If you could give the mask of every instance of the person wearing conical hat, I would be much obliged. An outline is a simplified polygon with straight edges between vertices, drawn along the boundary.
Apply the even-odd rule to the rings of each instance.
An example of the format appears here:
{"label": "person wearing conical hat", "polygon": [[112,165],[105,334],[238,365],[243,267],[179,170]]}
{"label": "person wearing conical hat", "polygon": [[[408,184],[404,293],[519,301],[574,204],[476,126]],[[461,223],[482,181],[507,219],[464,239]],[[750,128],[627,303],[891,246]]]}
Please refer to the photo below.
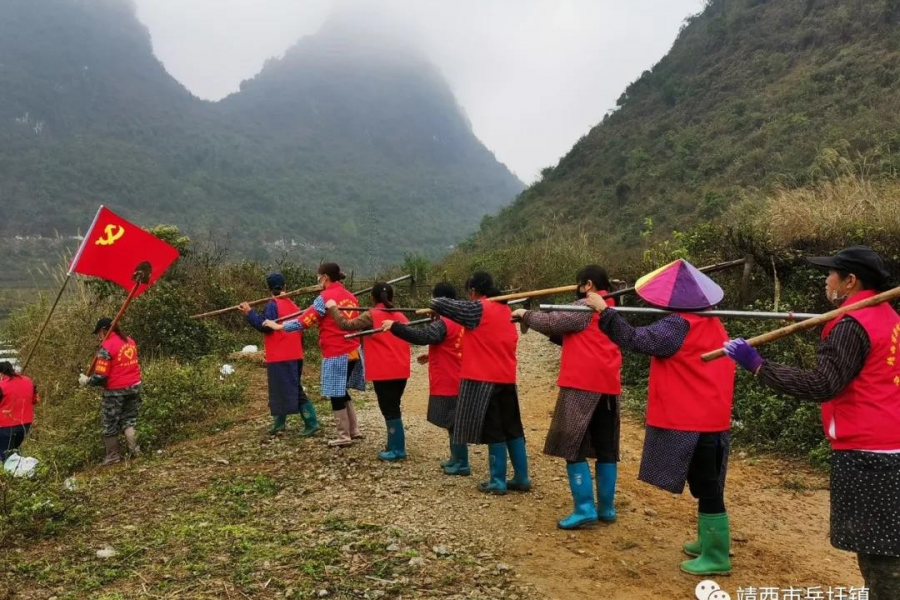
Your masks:
{"label": "person wearing conical hat", "polygon": [[272,273],[266,276],[267,286],[272,295],[262,314],[253,311],[248,303],[242,303],[239,307],[249,324],[264,334],[265,354],[268,383],[269,406],[273,421],[268,433],[274,435],[284,430],[288,415],[299,413],[304,423],[300,436],[307,437],[314,435],[320,430],[314,406],[306,395],[302,385],[303,353],[301,333],[288,333],[265,326],[265,320],[274,320],[281,316],[299,312],[297,305],[284,293],[285,279],[281,273]]}
{"label": "person wearing conical hat", "polygon": [[[562,349],[558,381],[559,393],[543,454],[564,458],[574,505],[573,513],[557,523],[560,529],[574,529],[599,521],[610,523],[616,520],[614,497],[616,487],[620,424],[619,412],[620,376],[622,360],[621,350],[598,328],[599,314],[587,312],[546,312],[518,309],[513,312],[513,318],[524,323],[529,327],[561,343]],[[606,295],[611,285],[606,270],[598,265],[587,265],[576,274],[577,298],[575,305],[584,305],[590,292]],[[594,502],[594,489],[588,457],[596,460],[597,505]]]}
{"label": "person wearing conical hat", "polygon": [[[814,369],[803,369],[764,360],[756,350],[740,337],[724,346],[727,355],[769,387],[804,400],[820,403],[824,431],[833,449],[831,477],[831,543],[836,548],[857,553],[859,566],[872,600],[900,599],[900,359],[897,355],[900,337],[900,316],[888,302],[851,311],[826,324],[822,333]],[[888,289],[890,273],[882,257],[869,247],[856,246],[842,250],[833,256],[808,258],[809,262],[827,272],[825,283],[826,298],[836,306],[852,305]]]}
{"label": "person wearing conical hat", "polygon": [[636,293],[648,303],[675,312],[646,327],[633,327],[597,293],[588,294],[587,304],[600,313],[599,328],[623,350],[642,353],[650,356],[645,439],[639,475],[640,480],[673,493],[682,493],[686,482],[698,503],[698,540],[684,543],[683,550],[694,559],[681,562],[681,569],[687,573],[704,576],[730,573],[730,525],[724,502],[724,489],[728,460],[735,367],[722,361],[704,362],[699,358],[703,353],[720,348],[729,337],[719,318],[704,316],[699,312],[717,305],[724,296],[722,289],[687,261],[679,259],[641,278],[636,284]]}

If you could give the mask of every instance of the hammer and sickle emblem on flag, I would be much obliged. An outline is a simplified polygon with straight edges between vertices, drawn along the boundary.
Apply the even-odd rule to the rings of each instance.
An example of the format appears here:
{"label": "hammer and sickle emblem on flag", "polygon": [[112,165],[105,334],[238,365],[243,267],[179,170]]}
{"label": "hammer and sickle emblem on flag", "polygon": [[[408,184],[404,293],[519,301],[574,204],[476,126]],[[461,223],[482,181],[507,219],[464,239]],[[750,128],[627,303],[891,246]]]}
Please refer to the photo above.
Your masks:
{"label": "hammer and sickle emblem on flag", "polygon": [[125,231],[124,227],[113,224],[107,224],[104,230],[106,237],[100,237],[95,241],[95,245],[110,246],[114,244],[118,240],[123,237]]}

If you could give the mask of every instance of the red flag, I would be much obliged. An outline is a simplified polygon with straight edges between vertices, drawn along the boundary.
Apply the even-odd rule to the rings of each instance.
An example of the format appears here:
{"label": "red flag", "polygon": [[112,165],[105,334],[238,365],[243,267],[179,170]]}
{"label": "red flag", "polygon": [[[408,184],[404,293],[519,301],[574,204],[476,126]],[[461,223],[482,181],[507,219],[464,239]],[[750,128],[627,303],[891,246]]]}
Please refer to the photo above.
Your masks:
{"label": "red flag", "polygon": [[140,286],[135,296],[139,295],[155,282],[179,256],[177,249],[137,226],[123,219],[102,205],[94,220],[70,266],[69,273],[76,272],[81,274],[105,279],[131,291],[135,284],[133,276],[137,266],[145,262],[149,263],[151,268],[148,284]]}

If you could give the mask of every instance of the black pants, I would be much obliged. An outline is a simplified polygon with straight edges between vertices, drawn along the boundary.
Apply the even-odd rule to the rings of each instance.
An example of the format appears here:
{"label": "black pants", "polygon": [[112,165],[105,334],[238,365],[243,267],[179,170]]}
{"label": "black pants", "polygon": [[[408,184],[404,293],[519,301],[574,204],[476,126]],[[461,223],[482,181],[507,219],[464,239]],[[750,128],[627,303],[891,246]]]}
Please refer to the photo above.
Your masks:
{"label": "black pants", "polygon": [[406,379],[374,381],[373,384],[380,410],[385,420],[393,420],[401,418],[401,399],[407,383]]}
{"label": "black pants", "polygon": [[693,497],[699,499],[699,512],[706,514],[719,514],[725,512],[724,497],[724,491],[721,485],[721,472],[724,456],[724,450],[719,433],[701,433],[689,467],[688,478],[689,489]]}
{"label": "black pants", "polygon": [[[332,411],[339,411],[346,408],[346,403],[352,401],[352,399],[349,394],[349,389],[347,389],[344,396],[329,398],[332,406]],[[347,375],[347,382],[349,382],[352,374],[359,364],[359,360],[352,360],[348,362]]]}
{"label": "black pants", "polygon": [[[617,401],[612,399],[603,398],[599,402],[591,418],[588,428],[591,444],[598,463],[614,463],[619,461],[619,429],[620,425]],[[583,462],[586,458],[582,449],[580,458],[579,462]]]}
{"label": "black pants", "polygon": [[30,424],[0,428],[0,462],[5,461],[5,459],[21,446],[30,428]]}
{"label": "black pants", "polygon": [[517,392],[515,384],[496,384],[487,408],[482,429],[482,444],[503,443],[515,439],[524,437],[524,432],[519,407]]}
{"label": "black pants", "polygon": [[895,600],[900,599],[900,557],[874,555],[868,554],[858,554],[858,561],[859,567],[865,581],[865,585],[869,591],[869,600]]}

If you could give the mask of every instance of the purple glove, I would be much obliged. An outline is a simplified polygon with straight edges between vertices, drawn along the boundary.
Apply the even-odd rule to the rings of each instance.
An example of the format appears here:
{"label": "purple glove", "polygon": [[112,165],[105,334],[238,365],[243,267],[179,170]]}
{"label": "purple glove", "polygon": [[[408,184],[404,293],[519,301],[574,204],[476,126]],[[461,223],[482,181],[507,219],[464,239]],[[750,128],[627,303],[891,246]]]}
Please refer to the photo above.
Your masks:
{"label": "purple glove", "polygon": [[763,364],[763,359],[756,349],[751,346],[742,338],[737,338],[726,343],[724,347],[725,354],[743,368],[755,374]]}

